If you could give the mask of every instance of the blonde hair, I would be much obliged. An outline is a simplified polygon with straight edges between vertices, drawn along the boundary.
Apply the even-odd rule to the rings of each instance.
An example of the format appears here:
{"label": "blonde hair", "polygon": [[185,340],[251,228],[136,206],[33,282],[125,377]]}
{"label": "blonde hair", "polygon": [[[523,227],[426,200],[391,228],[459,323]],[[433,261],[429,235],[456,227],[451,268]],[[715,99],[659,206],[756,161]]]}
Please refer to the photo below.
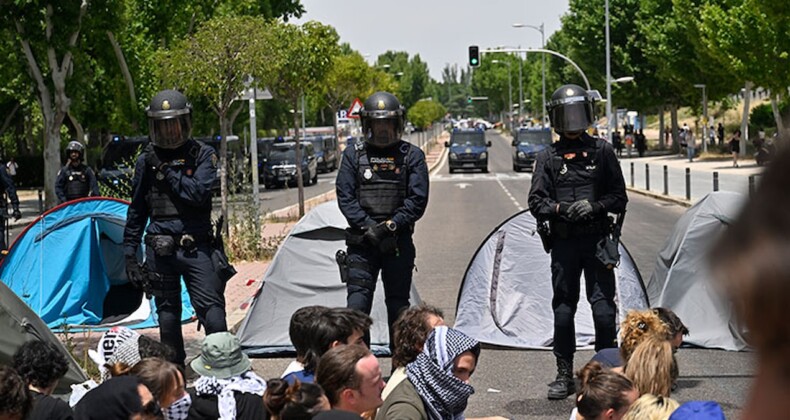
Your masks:
{"label": "blonde hair", "polygon": [[672,372],[674,360],[672,347],[669,341],[659,337],[648,336],[637,346],[624,368],[624,373],[634,384],[641,395],[650,394],[666,397],[670,396],[672,381]]}
{"label": "blonde hair", "polygon": [[655,337],[663,339],[669,337],[669,332],[667,326],[653,310],[647,310],[643,311],[630,311],[621,324],[620,334],[621,340],[620,351],[623,363],[627,363],[636,347],[648,336]]}
{"label": "blonde hair", "polygon": [[623,420],[668,420],[671,415],[679,406],[678,402],[668,397],[657,396],[650,394],[644,394],[632,404],[628,411],[624,415]]}

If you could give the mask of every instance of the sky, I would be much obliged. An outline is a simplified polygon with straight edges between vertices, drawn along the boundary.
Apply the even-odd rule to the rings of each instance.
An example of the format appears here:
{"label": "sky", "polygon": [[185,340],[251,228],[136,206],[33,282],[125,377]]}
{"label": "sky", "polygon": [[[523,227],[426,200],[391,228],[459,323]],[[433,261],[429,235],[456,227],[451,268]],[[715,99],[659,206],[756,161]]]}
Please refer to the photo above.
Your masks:
{"label": "sky", "polygon": [[388,50],[409,52],[410,56],[417,54],[428,64],[431,76],[440,82],[442,69],[448,64],[466,65],[469,45],[478,45],[481,49],[502,46],[513,46],[541,48],[541,35],[539,31],[528,28],[512,28],[513,22],[537,26],[545,23],[545,39],[561,27],[560,18],[568,9],[568,0],[392,0],[388,1],[372,0],[300,0],[307,12],[294,24],[314,20],[334,26],[342,40],[366,57],[369,63],[373,64],[378,56]]}

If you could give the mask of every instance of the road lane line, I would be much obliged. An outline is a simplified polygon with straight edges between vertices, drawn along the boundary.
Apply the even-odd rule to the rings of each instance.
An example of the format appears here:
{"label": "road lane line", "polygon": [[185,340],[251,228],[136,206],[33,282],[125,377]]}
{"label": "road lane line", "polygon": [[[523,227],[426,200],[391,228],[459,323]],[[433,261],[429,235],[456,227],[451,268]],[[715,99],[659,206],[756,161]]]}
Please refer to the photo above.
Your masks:
{"label": "road lane line", "polygon": [[519,211],[523,211],[524,209],[511,193],[506,186],[502,183],[501,179],[497,177],[496,180],[500,187],[503,189],[507,196],[508,196]]}

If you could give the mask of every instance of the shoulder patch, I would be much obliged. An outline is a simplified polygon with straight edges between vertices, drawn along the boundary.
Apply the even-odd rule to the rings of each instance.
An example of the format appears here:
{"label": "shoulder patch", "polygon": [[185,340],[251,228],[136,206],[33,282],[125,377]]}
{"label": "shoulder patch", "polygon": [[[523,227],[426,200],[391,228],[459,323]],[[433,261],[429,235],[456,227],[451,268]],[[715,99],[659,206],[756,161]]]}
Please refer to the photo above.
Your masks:
{"label": "shoulder patch", "polygon": [[402,142],[402,143],[400,147],[400,151],[405,154],[408,153],[410,146],[410,144],[406,142]]}
{"label": "shoulder patch", "polygon": [[211,162],[212,168],[217,168],[218,164],[218,159],[216,154],[215,153],[211,153]]}
{"label": "shoulder patch", "polygon": [[359,139],[360,140],[357,140],[354,146],[356,150],[363,150],[365,146],[365,142],[363,140]]}

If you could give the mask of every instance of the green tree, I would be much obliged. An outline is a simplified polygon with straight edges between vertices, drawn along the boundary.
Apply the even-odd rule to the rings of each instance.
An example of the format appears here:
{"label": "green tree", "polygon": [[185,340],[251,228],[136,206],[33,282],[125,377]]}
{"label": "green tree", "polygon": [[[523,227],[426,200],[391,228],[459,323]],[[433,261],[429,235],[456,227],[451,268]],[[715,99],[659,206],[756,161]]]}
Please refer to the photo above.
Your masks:
{"label": "green tree", "polygon": [[363,98],[369,95],[374,85],[375,72],[367,63],[360,53],[350,50],[348,53],[334,59],[322,85],[326,102],[333,112],[334,136],[338,135],[338,130],[337,112],[348,107],[355,98]]}
{"label": "green tree", "polygon": [[200,27],[193,37],[175,43],[172,49],[160,51],[157,61],[163,86],[177,86],[189,97],[204,97],[219,119],[221,139],[220,148],[221,210],[223,216],[228,220],[227,195],[227,137],[230,133],[231,122],[229,118],[233,102],[245,88],[249,77],[259,81],[270,80],[274,70],[276,51],[271,50],[270,32],[266,30],[277,26],[273,23],[268,23],[261,18],[242,16],[238,17],[221,17],[210,20]]}
{"label": "green tree", "polygon": [[[270,42],[274,52],[272,59],[275,69],[271,78],[264,81],[270,89],[274,97],[282,100],[291,105],[293,110],[299,109],[300,98],[306,93],[320,91],[319,87],[332,67],[333,60],[339,55],[340,49],[338,43],[339,37],[333,27],[314,21],[310,21],[301,26],[285,23],[273,24]],[[293,126],[295,130],[297,179],[299,203],[299,215],[304,216],[304,188],[301,165],[302,160],[299,133],[299,115],[293,112]]]}
{"label": "green tree", "polygon": [[419,127],[425,129],[429,127],[434,122],[441,120],[446,113],[446,108],[436,101],[430,100],[421,100],[408,109],[408,119],[412,122],[415,127]]}

